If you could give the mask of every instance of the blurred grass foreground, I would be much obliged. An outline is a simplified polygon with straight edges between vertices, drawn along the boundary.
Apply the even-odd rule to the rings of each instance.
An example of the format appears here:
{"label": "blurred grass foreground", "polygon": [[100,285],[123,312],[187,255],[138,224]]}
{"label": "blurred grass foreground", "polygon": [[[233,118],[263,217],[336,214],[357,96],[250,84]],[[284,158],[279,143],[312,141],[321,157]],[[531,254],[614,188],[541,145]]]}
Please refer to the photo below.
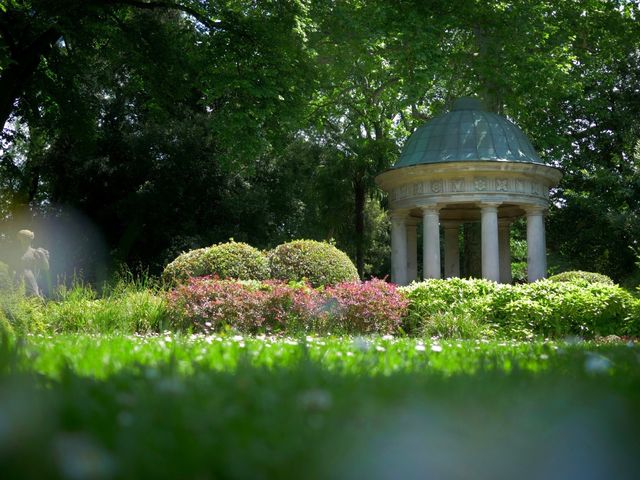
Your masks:
{"label": "blurred grass foreground", "polygon": [[168,333],[148,336],[29,336],[21,340],[6,336],[0,348],[0,477],[4,479],[214,478],[461,479],[633,479],[639,474],[640,348],[637,343],[537,342],[428,340],[382,336],[354,337],[309,336],[296,338],[224,334],[184,336]]}

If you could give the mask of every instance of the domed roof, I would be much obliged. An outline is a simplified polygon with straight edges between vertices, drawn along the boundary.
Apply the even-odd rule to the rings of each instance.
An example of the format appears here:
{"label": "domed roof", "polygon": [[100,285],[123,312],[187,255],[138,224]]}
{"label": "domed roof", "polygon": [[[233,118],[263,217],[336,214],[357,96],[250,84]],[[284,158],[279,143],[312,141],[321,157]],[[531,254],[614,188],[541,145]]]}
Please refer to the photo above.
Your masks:
{"label": "domed roof", "polygon": [[451,111],[429,121],[415,131],[408,139],[398,160],[392,168],[399,168],[413,165],[461,161],[500,161],[544,164],[527,138],[517,126],[504,117],[485,110],[478,99],[465,97],[457,100]]}

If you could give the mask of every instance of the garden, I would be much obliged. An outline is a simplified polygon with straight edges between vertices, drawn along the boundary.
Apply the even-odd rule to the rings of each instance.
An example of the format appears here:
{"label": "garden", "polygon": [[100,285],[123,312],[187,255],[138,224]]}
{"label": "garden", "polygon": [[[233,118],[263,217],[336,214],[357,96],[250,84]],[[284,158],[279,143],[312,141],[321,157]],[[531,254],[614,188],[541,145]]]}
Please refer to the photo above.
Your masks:
{"label": "garden", "polygon": [[0,480],[223,479],[616,479],[640,479],[640,59],[640,3],[627,0],[429,0],[0,0]]}
{"label": "garden", "polygon": [[640,396],[639,299],[603,275],[571,271],[532,284],[502,285],[480,279],[429,280],[400,288],[377,278],[360,282],[350,259],[331,244],[308,241],[288,242],[267,253],[234,241],[182,254],[166,267],[161,282],[124,275],[98,292],[80,281],[45,302],[5,287],[2,297],[3,331],[0,349],[0,463],[7,478],[467,478],[633,478],[638,467],[637,448]]}

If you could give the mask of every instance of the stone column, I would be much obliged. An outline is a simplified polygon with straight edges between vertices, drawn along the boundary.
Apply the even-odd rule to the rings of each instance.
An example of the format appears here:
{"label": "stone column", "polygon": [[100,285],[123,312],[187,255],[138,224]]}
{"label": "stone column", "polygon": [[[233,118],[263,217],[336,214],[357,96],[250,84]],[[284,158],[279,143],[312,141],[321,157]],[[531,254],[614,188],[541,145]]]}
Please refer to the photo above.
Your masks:
{"label": "stone column", "polygon": [[528,279],[530,283],[546,277],[547,272],[546,255],[546,247],[544,217],[544,207],[530,207],[526,208],[527,226],[527,239],[528,253],[527,257],[528,269]]}
{"label": "stone column", "polygon": [[396,212],[391,212],[391,281],[400,285],[405,285],[407,282],[407,238],[406,221],[407,217],[406,213]]}
{"label": "stone column", "polygon": [[406,282],[407,284],[417,280],[417,221],[413,218],[408,218],[406,229],[407,245],[407,277]]}
{"label": "stone column", "polygon": [[460,262],[459,239],[459,223],[444,223],[444,230],[445,254],[444,264],[445,278],[460,277]]}
{"label": "stone column", "polygon": [[500,280],[499,257],[498,230],[498,213],[497,208],[499,204],[495,203],[483,203],[481,206],[481,239],[482,261],[482,274],[483,278],[497,282]]}
{"label": "stone column", "polygon": [[511,259],[510,244],[510,230],[511,222],[507,220],[501,220],[498,222],[499,228],[499,254],[500,276],[500,282],[508,284],[512,283]]}
{"label": "stone column", "polygon": [[423,213],[423,270],[425,279],[434,278],[441,278],[440,259],[440,245],[439,222],[439,207],[435,206],[422,207]]}

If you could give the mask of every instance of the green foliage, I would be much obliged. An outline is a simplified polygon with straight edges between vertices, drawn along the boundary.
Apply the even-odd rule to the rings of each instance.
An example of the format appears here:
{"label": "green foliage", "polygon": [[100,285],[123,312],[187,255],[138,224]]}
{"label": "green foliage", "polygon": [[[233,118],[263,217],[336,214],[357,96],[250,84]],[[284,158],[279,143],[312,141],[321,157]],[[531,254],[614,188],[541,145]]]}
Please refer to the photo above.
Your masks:
{"label": "green foliage", "polygon": [[36,309],[32,314],[33,319],[46,325],[47,331],[58,333],[111,333],[128,334],[157,332],[166,324],[167,316],[165,299],[161,293],[148,288],[137,288],[131,284],[120,283],[100,297],[89,285],[75,284],[70,290],[60,289],[58,300],[50,301]]}
{"label": "green foliage", "polygon": [[[420,332],[424,330],[427,334],[442,334],[453,333],[457,330],[465,333],[465,337],[473,332],[478,321],[484,318],[487,306],[484,300],[497,289],[497,285],[493,282],[481,279],[466,279],[453,278],[445,280],[429,280],[400,288],[410,301],[408,315],[405,322],[405,329],[410,332]],[[456,322],[460,322],[460,326],[455,326]]]}
{"label": "green foliage", "polygon": [[6,317],[3,309],[0,309],[0,340],[5,338],[14,334],[14,330],[11,324]]}
{"label": "green foliage", "polygon": [[231,241],[227,243],[223,243],[210,247],[193,250],[182,254],[166,266],[162,276],[165,283],[171,286],[186,282],[190,277],[194,277],[210,275],[223,279],[256,280],[263,280],[269,278],[269,267],[268,260],[263,252],[245,243]]}
{"label": "green foliage", "polygon": [[279,245],[269,253],[269,265],[272,278],[287,281],[295,281],[306,280],[314,287],[338,284],[336,283],[359,280],[358,274],[353,263],[346,254],[329,243],[310,240],[294,240],[294,241]]}
{"label": "green foliage", "polygon": [[494,328],[500,335],[511,338],[527,339],[536,336],[559,338],[572,335],[588,338],[613,334],[629,334],[637,325],[637,302],[630,293],[618,286],[601,283],[589,284],[580,279],[574,282],[555,282],[547,280],[513,286],[496,284],[482,280],[468,280],[452,279],[448,280],[432,280],[407,287],[403,290],[411,302],[406,327],[411,331],[424,331],[439,335],[455,329],[446,326],[458,322],[460,332],[489,334]]}
{"label": "green foliage", "polygon": [[13,287],[9,270],[8,265],[0,261],[0,292],[10,291]]}
{"label": "green foliage", "polygon": [[554,282],[568,282],[576,284],[585,284],[600,283],[610,285],[615,285],[612,279],[606,275],[594,272],[576,271],[567,271],[549,277],[548,280]]}

